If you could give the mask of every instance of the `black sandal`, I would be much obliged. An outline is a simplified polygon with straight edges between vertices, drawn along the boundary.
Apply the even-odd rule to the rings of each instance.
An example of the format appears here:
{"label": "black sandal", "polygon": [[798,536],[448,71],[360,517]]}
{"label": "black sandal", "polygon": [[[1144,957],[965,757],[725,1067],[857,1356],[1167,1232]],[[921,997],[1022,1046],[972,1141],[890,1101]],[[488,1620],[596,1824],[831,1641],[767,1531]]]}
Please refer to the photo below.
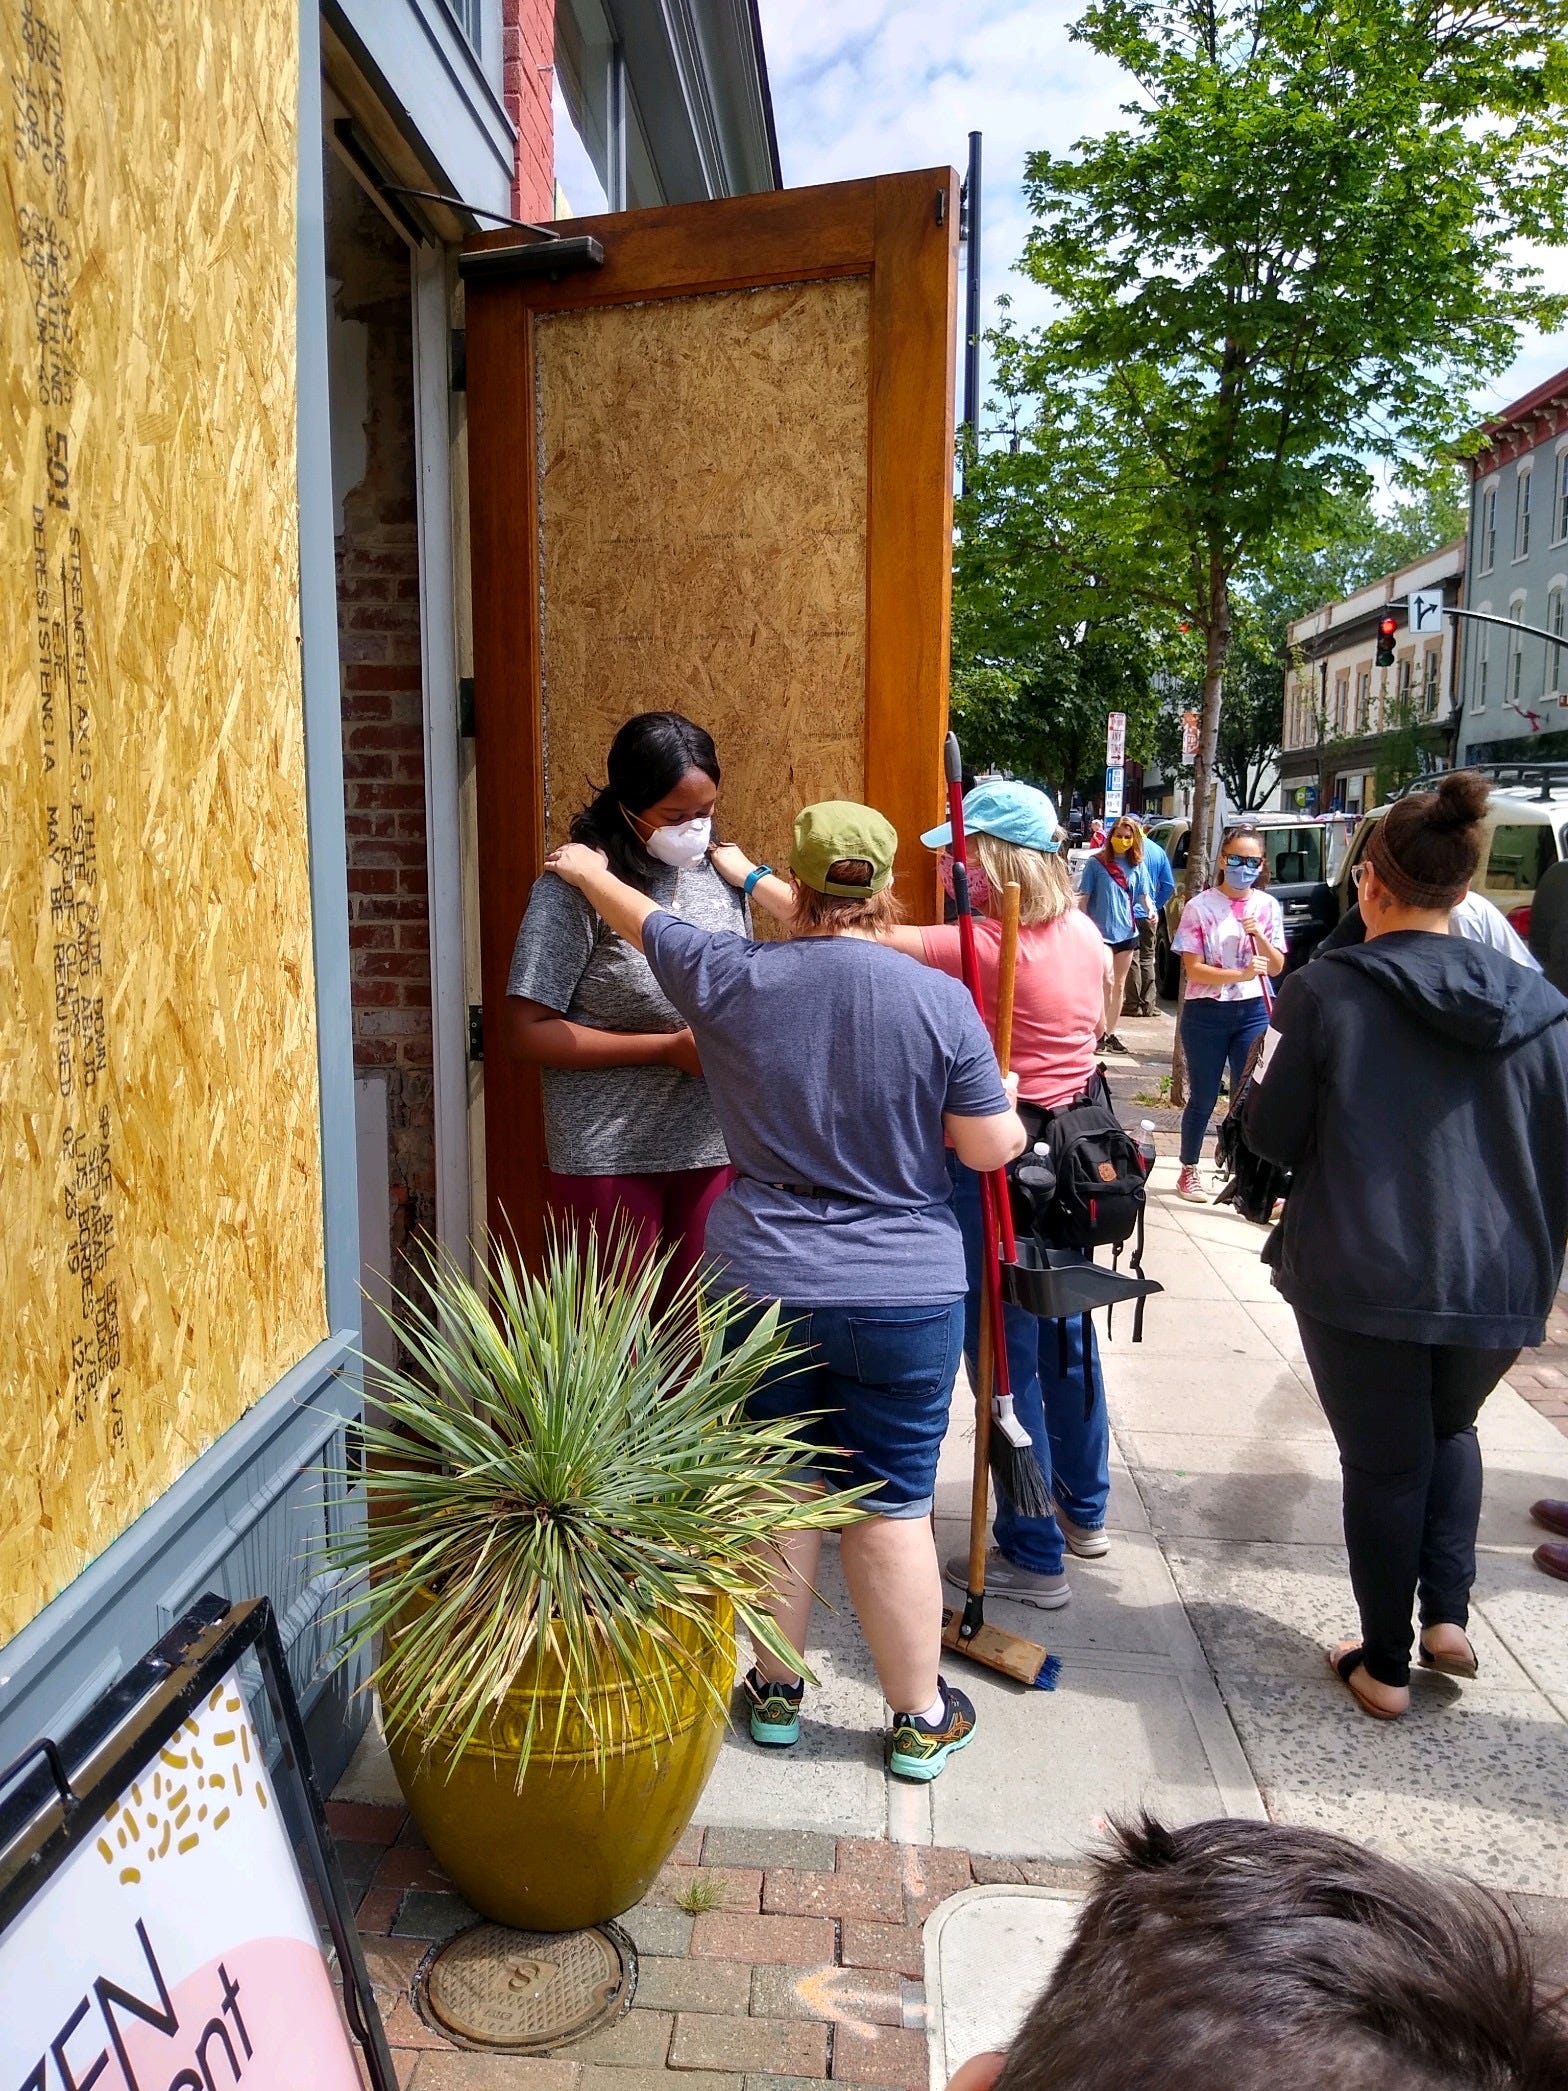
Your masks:
{"label": "black sandal", "polygon": [[1479,1663],[1475,1650],[1467,1635],[1465,1655],[1446,1654],[1430,1651],[1422,1639],[1418,1639],[1418,1661],[1421,1667],[1445,1675],[1461,1679],[1473,1679],[1478,1675]]}
{"label": "black sandal", "polygon": [[1354,1671],[1364,1663],[1364,1648],[1356,1643],[1336,1659],[1333,1649],[1325,1650],[1326,1659],[1330,1668],[1347,1690],[1360,1709],[1371,1718],[1388,1721],[1400,1718],[1406,1710],[1385,1708],[1365,1696],[1352,1681]]}

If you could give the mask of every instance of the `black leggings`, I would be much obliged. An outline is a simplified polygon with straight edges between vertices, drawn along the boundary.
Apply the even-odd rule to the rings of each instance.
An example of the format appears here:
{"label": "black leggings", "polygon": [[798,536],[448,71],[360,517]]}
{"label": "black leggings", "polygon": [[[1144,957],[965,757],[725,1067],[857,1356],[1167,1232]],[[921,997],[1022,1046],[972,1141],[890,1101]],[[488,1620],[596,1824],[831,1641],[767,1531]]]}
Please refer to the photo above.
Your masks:
{"label": "black leggings", "polygon": [[1297,1311],[1296,1320],[1314,1384],[1338,1445],[1342,1470],[1344,1528],[1352,1584],[1360,1613],[1364,1663],[1369,1676],[1391,1687],[1408,1683],[1413,1636],[1411,1611],[1419,1590],[1421,1625],[1467,1624],[1482,1493],[1482,1461],[1474,1427],[1480,1408],[1519,1353],[1364,1337]]}

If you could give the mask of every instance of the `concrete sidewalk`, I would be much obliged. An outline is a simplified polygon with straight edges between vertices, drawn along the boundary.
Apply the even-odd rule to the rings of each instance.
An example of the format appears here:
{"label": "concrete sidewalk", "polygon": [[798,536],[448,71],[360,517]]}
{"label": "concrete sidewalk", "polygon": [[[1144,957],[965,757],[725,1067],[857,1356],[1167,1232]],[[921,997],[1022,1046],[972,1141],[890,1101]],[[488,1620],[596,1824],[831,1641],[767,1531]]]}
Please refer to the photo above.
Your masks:
{"label": "concrete sidewalk", "polygon": [[[1069,1564],[1073,1602],[1057,1615],[988,1600],[988,1617],[1047,1645],[1063,1664],[1055,1692],[1026,1692],[971,1664],[952,1662],[981,1715],[976,1741],[930,1789],[890,1781],[882,1765],[886,1715],[829,1545],[811,1658],[822,1684],[808,1693],[800,1746],[770,1754],[732,1733],[676,1862],[647,1905],[627,1916],[647,1977],[623,2026],[551,2062],[459,2054],[413,2017],[406,1987],[425,1944],[473,1920],[413,1836],[384,1762],[368,1744],[338,1795],[382,1829],[351,1828],[364,1931],[405,2081],[424,2091],[532,2086],[557,2091],[691,2091],[823,2091],[834,2081],[918,2091],[973,2048],[1006,2036],[1048,1968],[1107,1816],[1145,1806],[1176,1822],[1222,1812],[1323,1825],[1431,1869],[1456,1869],[1508,1894],[1524,1920],[1563,1953],[1568,1924],[1568,1591],[1533,1569],[1529,1501],[1568,1493],[1568,1436],[1507,1386],[1491,1397],[1480,1421],[1488,1473],[1473,1632],[1482,1674],[1469,1684],[1417,1674],[1410,1715],[1392,1725],[1369,1722],[1327,1672],[1322,1650],[1356,1624],[1341,1540],[1336,1458],[1285,1309],[1257,1259],[1264,1233],[1225,1211],[1177,1202],[1173,1156],[1156,1164],[1146,1266],[1164,1286],[1134,1347],[1129,1315],[1101,1342],[1114,1432],[1110,1555]],[[961,1386],[938,1482],[938,1539],[944,1554],[963,1544],[972,1422]],[[696,1868],[715,1874],[723,1911],[691,1920],[678,1906]],[[1519,1379],[1546,1402],[1555,1394],[1536,1353],[1520,1360]],[[1000,1940],[1010,1957],[1005,1979],[993,1973]],[[940,1923],[921,1924],[957,1893]]]}
{"label": "concrete sidewalk", "polygon": [[[1149,1305],[1142,1345],[1132,1345],[1129,1315],[1102,1346],[1114,1434],[1110,1555],[1069,1564],[1072,1604],[1056,1615],[988,1599],[988,1617],[1046,1644],[1064,1665],[1056,1692],[1026,1694],[977,1666],[954,1663],[981,1716],[976,1742],[932,1788],[912,1788],[883,1775],[881,1702],[831,1559],[812,1658],[824,1683],[809,1694],[803,1744],[788,1756],[766,1757],[738,1735],[729,1740],[700,1810],[705,1821],[830,1828],[838,1833],[1069,1861],[1084,1853],[1107,1815],[1143,1805],[1180,1820],[1219,1812],[1318,1823],[1429,1865],[1456,1867],[1499,1889],[1568,1897],[1568,1590],[1533,1569],[1528,1503],[1540,1494],[1568,1495],[1568,1439],[1506,1385],[1488,1402],[1480,1424],[1488,1473],[1474,1626],[1482,1673],[1472,1684],[1418,1675],[1411,1714],[1399,1724],[1370,1723],[1328,1674],[1322,1650],[1356,1625],[1341,1537],[1337,1457],[1303,1364],[1292,1318],[1257,1259],[1264,1233],[1224,1209],[1188,1206],[1174,1199],[1175,1162],[1160,1161],[1150,1204],[1147,1268],[1167,1289]],[[963,1544],[972,1425],[961,1389],[938,1483],[938,1535],[943,1554]]]}

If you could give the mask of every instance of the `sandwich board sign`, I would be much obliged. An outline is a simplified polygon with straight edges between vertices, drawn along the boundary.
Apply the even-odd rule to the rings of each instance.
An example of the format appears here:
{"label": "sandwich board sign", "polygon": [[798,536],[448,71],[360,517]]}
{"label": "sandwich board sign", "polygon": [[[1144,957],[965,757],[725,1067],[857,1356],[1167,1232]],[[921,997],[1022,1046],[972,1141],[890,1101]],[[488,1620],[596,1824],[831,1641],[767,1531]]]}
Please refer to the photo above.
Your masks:
{"label": "sandwich board sign", "polygon": [[[318,2091],[359,2091],[356,2040],[374,2091],[395,2091],[396,2082],[317,1791],[269,1607],[264,1600],[233,1607],[207,1598],[59,1744],[41,1743],[2,1776],[11,1789],[0,1804],[0,2085],[9,2091]],[[283,1760],[345,1981],[342,2010],[238,1666],[248,1655],[258,1657],[283,1742]]]}

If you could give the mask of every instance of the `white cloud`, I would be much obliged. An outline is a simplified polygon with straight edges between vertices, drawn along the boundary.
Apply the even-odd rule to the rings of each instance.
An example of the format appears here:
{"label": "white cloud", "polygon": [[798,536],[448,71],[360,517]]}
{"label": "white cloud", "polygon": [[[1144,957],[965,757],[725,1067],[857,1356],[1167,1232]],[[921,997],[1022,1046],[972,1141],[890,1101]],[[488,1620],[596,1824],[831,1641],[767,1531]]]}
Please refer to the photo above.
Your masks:
{"label": "white cloud", "polygon": [[[1061,152],[1077,138],[1110,129],[1136,90],[1121,69],[1069,38],[1069,26],[1082,10],[1077,0],[861,0],[759,0],[785,180],[795,186],[948,163],[963,171],[969,130],[980,129],[984,138],[982,323],[995,324],[997,295],[1011,296],[1016,316],[1026,324],[1044,318],[1048,303],[1040,289],[1014,271],[1030,225],[1022,190],[1023,158],[1033,148]],[[1480,405],[1493,412],[1568,364],[1568,336],[1532,336]],[[1560,250],[1539,255],[1550,288],[1568,290],[1568,255]]]}

